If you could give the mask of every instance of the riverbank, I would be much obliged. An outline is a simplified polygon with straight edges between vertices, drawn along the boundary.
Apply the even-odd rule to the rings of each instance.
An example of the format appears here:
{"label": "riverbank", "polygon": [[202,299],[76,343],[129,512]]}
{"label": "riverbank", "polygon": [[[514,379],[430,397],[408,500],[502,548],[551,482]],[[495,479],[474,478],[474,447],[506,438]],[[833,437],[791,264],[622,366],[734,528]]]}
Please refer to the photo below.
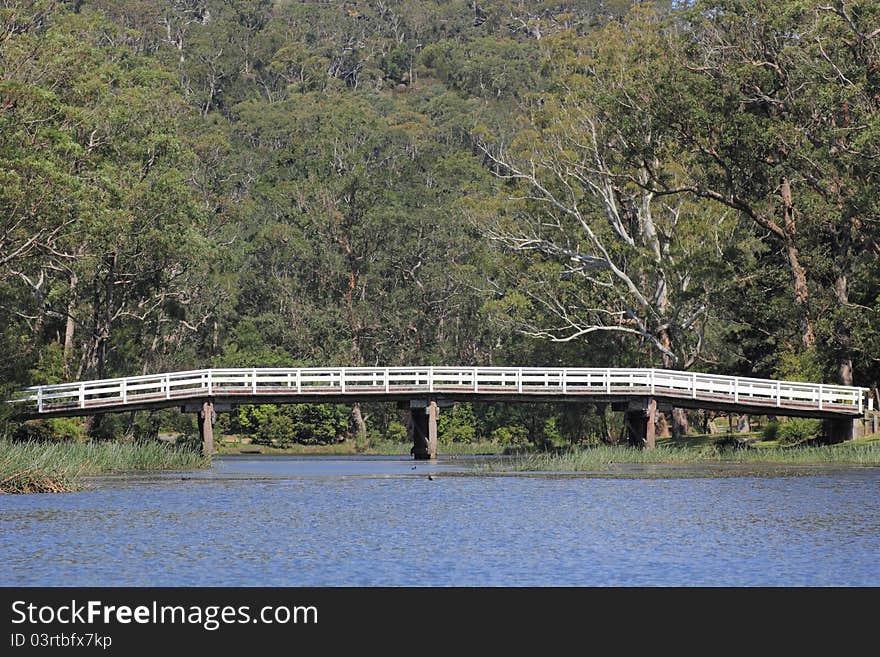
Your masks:
{"label": "riverbank", "polygon": [[192,450],[156,442],[137,444],[110,442],[95,443],[91,442],[19,443],[0,441],[0,494],[23,493],[67,492],[83,488],[83,477],[143,471],[188,470],[209,467],[211,460]]}
{"label": "riverbank", "polygon": [[[218,455],[252,454],[257,455],[307,455],[324,456],[343,455],[347,456],[360,455],[409,455],[413,444],[393,441],[385,441],[375,442],[365,445],[350,441],[326,445],[313,445],[293,444],[283,447],[259,445],[237,440],[224,439],[215,445]],[[503,445],[486,441],[473,443],[444,443],[440,445],[440,452],[445,455],[453,456],[472,455],[499,455],[504,453],[505,449]]]}
{"label": "riverbank", "polygon": [[[625,465],[668,466],[672,467],[713,465],[824,466],[832,465],[880,467],[880,433],[836,445],[782,446],[774,442],[754,441],[743,447],[726,446],[715,436],[694,436],[682,439],[659,439],[655,450],[639,450],[624,446],[592,446],[538,453],[529,452],[513,455],[497,463],[487,462],[479,465],[475,472],[588,472],[612,474]],[[15,443],[0,441],[0,494],[13,493],[67,492],[84,488],[84,477],[132,472],[180,470],[192,470],[209,467],[212,460],[189,448],[178,447],[162,442],[138,444],[110,442]],[[258,446],[243,442],[225,440],[218,443],[218,454],[305,455],[323,456],[344,455],[409,455],[410,444],[387,441],[364,445],[352,441],[330,445],[292,445],[285,448]],[[504,446],[496,442],[441,444],[440,451],[443,456],[491,456],[505,453]]]}
{"label": "riverbank", "polygon": [[712,441],[660,440],[654,450],[638,450],[623,446],[596,446],[579,448],[553,453],[527,453],[518,455],[508,460],[501,466],[486,466],[490,469],[497,467],[506,471],[527,472],[604,472],[624,464],[641,465],[695,465],[744,464],[780,466],[840,465],[851,466],[880,466],[880,435],[875,434],[861,439],[833,445],[785,446],[755,443],[739,447],[721,445]]}
{"label": "riverbank", "polygon": [[[519,471],[594,470],[601,465],[610,463],[655,464],[746,463],[880,465],[880,433],[835,445],[782,445],[777,441],[762,441],[758,433],[717,435],[693,435],[682,438],[658,438],[655,450],[639,450],[623,445],[614,446],[602,445],[562,448],[548,452],[537,452],[528,448],[513,455],[505,445],[486,441],[475,443],[440,443],[439,454],[446,456],[484,456],[507,455],[512,456],[504,463],[514,463]],[[292,444],[283,448],[254,444],[240,440],[226,438],[217,444],[217,454],[345,456],[364,455],[409,455],[411,444],[385,441],[363,445],[350,441],[327,445],[312,445]],[[744,445],[734,447],[732,438],[742,439]]]}

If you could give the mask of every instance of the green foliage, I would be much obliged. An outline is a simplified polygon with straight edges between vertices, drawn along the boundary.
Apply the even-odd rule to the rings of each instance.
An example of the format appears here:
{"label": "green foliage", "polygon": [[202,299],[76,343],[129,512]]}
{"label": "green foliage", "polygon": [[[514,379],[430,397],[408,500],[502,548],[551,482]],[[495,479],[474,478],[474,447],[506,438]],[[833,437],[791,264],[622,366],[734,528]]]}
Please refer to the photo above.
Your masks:
{"label": "green foliage", "polygon": [[29,421],[21,423],[12,430],[11,438],[14,442],[25,443],[30,442],[39,443],[52,441],[54,437],[51,431],[44,421]]}
{"label": "green foliage", "polygon": [[83,440],[87,437],[85,430],[83,418],[53,418],[45,421],[48,428],[55,440],[64,441],[79,441]]}
{"label": "green foliage", "polygon": [[[878,245],[880,154],[878,39],[867,39],[880,20],[876,1],[859,0],[819,11],[800,2],[646,3],[500,0],[468,6],[449,2],[307,3],[232,0],[223,3],[47,2],[10,2],[0,9],[0,377],[3,387],[209,366],[382,365],[413,363],[689,367],[736,374],[834,382],[853,376],[854,384],[877,387],[880,365],[868,356],[880,350]],[[605,427],[600,416],[580,409],[463,404],[440,412],[440,439],[461,444],[489,439],[552,446],[596,441]],[[254,406],[220,418],[220,428],[268,442],[325,444],[351,434],[349,408],[316,405],[281,408]],[[163,431],[194,433],[193,416],[172,412],[95,419],[91,436],[148,439]],[[370,434],[404,435],[389,410],[367,412]],[[80,437],[74,422],[43,426],[47,434]],[[516,176],[495,160],[502,156],[520,168]],[[787,213],[782,180],[789,182],[792,211]],[[524,183],[533,171],[542,189]]]}
{"label": "green foliage", "polygon": [[816,349],[798,350],[798,351],[788,349],[778,354],[778,363],[775,375],[784,380],[807,381],[824,381],[823,364]]}
{"label": "green foliage", "polygon": [[400,421],[393,421],[388,424],[388,427],[383,437],[386,440],[392,442],[401,443],[406,442],[408,435],[406,427]]}
{"label": "green foliage", "polygon": [[493,441],[497,442],[507,447],[515,448],[529,446],[528,430],[521,426],[507,426],[499,427],[492,432],[491,436]]}
{"label": "green foliage", "polygon": [[762,439],[766,441],[772,441],[777,440],[780,426],[782,426],[780,422],[776,421],[770,421],[763,427],[762,432]]}
{"label": "green foliage", "polygon": [[252,436],[253,443],[270,445],[285,446],[291,443],[310,444],[330,444],[348,436],[350,432],[349,420],[351,411],[346,407],[329,404],[298,404],[285,406],[265,405],[242,405],[226,430]]}
{"label": "green foliage", "polygon": [[790,418],[789,420],[779,425],[776,435],[780,445],[796,445],[812,439],[816,437],[821,428],[821,421],[802,418]]}
{"label": "green foliage", "polygon": [[35,366],[28,372],[29,380],[35,384],[49,384],[60,383],[65,380],[65,365],[62,346],[56,342],[53,342],[43,346],[39,353]]}
{"label": "green foliage", "polygon": [[478,421],[475,415],[471,404],[457,404],[452,408],[444,409],[439,413],[438,428],[438,437],[441,442],[450,443],[473,443],[476,437]]}
{"label": "green foliage", "polygon": [[282,447],[296,441],[299,436],[297,432],[297,427],[294,421],[290,416],[280,413],[274,412],[267,416],[257,428],[253,440],[254,443],[259,444],[274,445]]}
{"label": "green foliage", "polygon": [[54,418],[45,420],[34,420],[20,423],[15,426],[11,433],[11,439],[16,442],[53,442],[80,441],[86,438],[83,419],[78,418]]}
{"label": "green foliage", "polygon": [[568,442],[562,432],[559,426],[560,422],[556,415],[548,418],[544,421],[542,433],[545,441],[547,444],[557,446],[562,445]]}

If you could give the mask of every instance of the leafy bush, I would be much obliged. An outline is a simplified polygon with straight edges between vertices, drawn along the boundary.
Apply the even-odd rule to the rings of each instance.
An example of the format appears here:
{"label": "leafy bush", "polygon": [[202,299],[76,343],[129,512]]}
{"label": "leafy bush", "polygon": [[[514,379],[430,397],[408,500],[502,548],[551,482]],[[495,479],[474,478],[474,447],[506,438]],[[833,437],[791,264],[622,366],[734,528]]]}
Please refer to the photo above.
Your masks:
{"label": "leafy bush", "polygon": [[796,381],[822,381],[824,376],[823,359],[818,349],[813,347],[806,350],[799,350],[783,349],[777,356],[775,377],[783,380]]}
{"label": "leafy bush", "polygon": [[444,409],[439,413],[438,428],[438,434],[441,442],[450,443],[455,442],[470,443],[474,441],[476,436],[477,419],[470,404],[459,404],[450,409]]}
{"label": "leafy bush", "polygon": [[802,418],[793,418],[786,422],[779,425],[777,436],[780,445],[795,445],[816,437],[820,429],[821,425],[821,421]]}
{"label": "leafy bush", "polygon": [[242,406],[235,418],[230,424],[230,429],[253,436],[254,443],[284,446],[292,443],[309,444],[330,444],[349,434],[350,427],[350,409],[344,406],[329,404],[296,404],[278,407],[273,405]]}
{"label": "leafy bush", "polygon": [[51,432],[55,440],[71,440],[76,441],[86,439],[83,420],[78,418],[54,418],[46,420],[46,425]]}
{"label": "leafy bush", "polygon": [[770,441],[777,440],[778,436],[778,431],[781,424],[777,421],[770,421],[762,430],[762,439],[765,441]]}
{"label": "leafy bush", "polygon": [[406,428],[404,424],[398,421],[391,421],[388,426],[385,436],[387,440],[395,442],[406,442],[408,437]]}
{"label": "leafy bush", "polygon": [[29,421],[22,423],[15,427],[12,433],[12,440],[15,442],[48,442],[53,439],[52,432],[43,421]]}
{"label": "leafy bush", "polygon": [[267,417],[263,424],[259,426],[253,440],[254,444],[276,445],[274,446],[284,447],[295,441],[297,436],[295,423],[288,415],[280,413],[273,413]]}
{"label": "leafy bush", "polygon": [[522,447],[529,444],[528,437],[528,432],[526,428],[521,426],[513,426],[509,425],[497,428],[492,433],[492,440],[508,447]]}
{"label": "leafy bush", "polygon": [[74,441],[85,439],[85,434],[83,421],[76,418],[54,418],[45,420],[32,420],[19,424],[12,433],[12,439],[16,442],[41,442]]}
{"label": "leafy bush", "polygon": [[555,416],[551,416],[544,421],[542,434],[545,444],[556,446],[561,445],[567,442],[559,426],[559,419]]}

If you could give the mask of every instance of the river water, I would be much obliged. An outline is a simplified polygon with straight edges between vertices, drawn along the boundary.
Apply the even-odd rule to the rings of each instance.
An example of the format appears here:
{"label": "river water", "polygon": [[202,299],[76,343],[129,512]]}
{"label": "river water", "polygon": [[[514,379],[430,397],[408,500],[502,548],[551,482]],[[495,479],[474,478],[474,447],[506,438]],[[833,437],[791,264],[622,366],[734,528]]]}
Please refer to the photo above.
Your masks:
{"label": "river water", "polygon": [[90,490],[71,494],[0,496],[0,586],[501,586],[878,586],[880,575],[880,469],[808,469],[795,476],[662,476],[662,471],[618,477],[530,475],[461,475],[473,466],[467,458],[419,464],[405,457],[218,457],[212,471],[101,479]]}

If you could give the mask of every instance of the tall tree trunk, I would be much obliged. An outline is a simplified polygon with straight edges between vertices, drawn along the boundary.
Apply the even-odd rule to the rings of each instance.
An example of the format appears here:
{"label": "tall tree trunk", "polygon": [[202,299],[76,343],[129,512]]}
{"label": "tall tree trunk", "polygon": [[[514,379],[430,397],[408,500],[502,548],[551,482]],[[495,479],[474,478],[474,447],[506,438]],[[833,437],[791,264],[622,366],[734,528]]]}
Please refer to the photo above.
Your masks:
{"label": "tall tree trunk", "polygon": [[[837,258],[839,265],[837,276],[834,280],[834,294],[841,308],[849,307],[849,292],[847,274],[849,270],[850,232],[850,224],[845,224],[841,229],[840,239],[837,246]],[[838,333],[836,337],[837,347],[837,369],[841,385],[852,386],[852,332],[844,314],[844,319],[837,328]]]}
{"label": "tall tree trunk", "polygon": [[612,429],[608,420],[609,408],[607,404],[603,404],[601,407],[601,412],[599,413],[601,420],[601,442],[608,445],[615,445],[618,441],[612,430]]}
{"label": "tall tree trunk", "polygon": [[66,314],[65,332],[63,350],[63,364],[65,375],[70,375],[70,366],[74,347],[73,343],[75,331],[74,314],[76,303],[78,279],[77,274],[72,272],[69,281],[69,287]]}
{"label": "tall tree trunk", "polygon": [[665,438],[670,436],[670,428],[665,413],[658,410],[655,416],[656,436]]}
{"label": "tall tree trunk", "polygon": [[673,408],[672,414],[673,420],[673,424],[672,431],[673,437],[678,438],[686,436],[689,430],[689,422],[685,410],[681,408]]}
{"label": "tall tree trunk", "polygon": [[96,324],[94,334],[95,343],[94,364],[95,374],[99,379],[104,377],[108,352],[108,348],[113,318],[113,307],[115,276],[118,258],[118,254],[114,252],[113,254],[105,258],[107,269],[104,285],[104,302],[103,313],[99,311],[100,305],[96,306]]}
{"label": "tall tree trunk", "polygon": [[[846,322],[842,322],[838,328],[838,332],[837,340],[839,348],[837,361],[839,376],[839,380],[842,385],[853,386],[853,367],[851,355],[852,336],[850,328]],[[836,298],[838,302],[842,307],[846,307],[849,303],[847,281],[847,277],[845,272],[841,271],[836,278],[834,288]]]}
{"label": "tall tree trunk", "polygon": [[367,431],[366,424],[359,405],[357,403],[353,405],[351,413],[352,420],[355,426],[356,438],[359,442],[365,441],[367,436]]}
{"label": "tall tree trunk", "polygon": [[780,186],[780,194],[783,204],[785,244],[785,254],[793,280],[796,306],[798,310],[798,318],[803,345],[808,348],[814,346],[816,341],[814,329],[809,307],[809,291],[805,269],[800,262],[799,251],[795,242],[797,227],[790,183],[787,177],[783,177]]}
{"label": "tall tree trunk", "polygon": [[[688,420],[684,410],[679,408],[672,408],[672,427],[671,432],[674,438],[679,438],[686,435],[689,431]],[[670,352],[672,352],[672,342],[668,330],[664,329],[659,332],[659,340],[662,346]],[[662,359],[664,367],[671,370],[675,365],[674,359],[669,355],[664,353]],[[657,412],[657,416],[662,417],[665,426],[665,418],[662,413]],[[670,435],[667,427],[665,436]]]}

